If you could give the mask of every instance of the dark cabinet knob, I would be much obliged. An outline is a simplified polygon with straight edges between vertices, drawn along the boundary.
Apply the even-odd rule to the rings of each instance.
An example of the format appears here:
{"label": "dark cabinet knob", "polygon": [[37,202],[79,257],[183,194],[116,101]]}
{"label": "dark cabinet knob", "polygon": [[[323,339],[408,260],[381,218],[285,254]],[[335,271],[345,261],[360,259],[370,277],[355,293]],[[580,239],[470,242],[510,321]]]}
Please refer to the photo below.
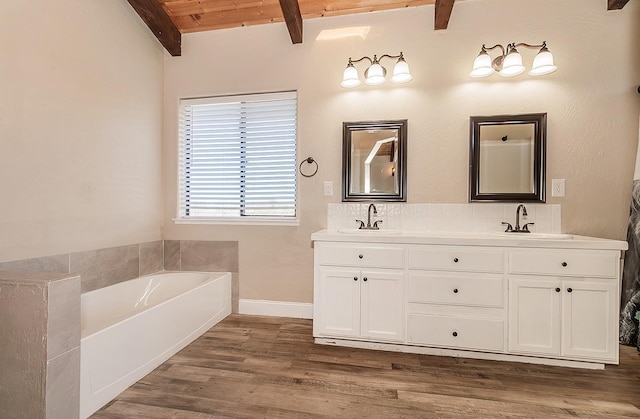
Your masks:
{"label": "dark cabinet knob", "polygon": [[369,279],[366,277],[364,277],[363,280],[365,282]]}
{"label": "dark cabinet knob", "polygon": [[568,289],[567,287],[567,292],[571,293],[573,290],[573,289],[569,287]]}
{"label": "dark cabinet knob", "polygon": [[458,334],[455,330],[452,334],[453,337],[457,337],[458,335]]}
{"label": "dark cabinet knob", "polygon": [[454,263],[457,263],[459,260],[457,257],[453,259]]}
{"label": "dark cabinet knob", "polygon": [[556,292],[560,292],[562,290],[558,287],[556,287],[555,290]]}
{"label": "dark cabinet knob", "polygon": [[566,267],[568,265],[567,262],[563,262],[560,264],[564,267]]}
{"label": "dark cabinet knob", "polygon": [[353,278],[355,282],[356,281],[358,280],[358,279],[357,275],[356,277]]}
{"label": "dark cabinet knob", "polygon": [[364,255],[362,254],[360,254],[358,255],[359,259],[363,259]]}
{"label": "dark cabinet knob", "polygon": [[453,291],[453,293],[457,293],[456,294],[460,291],[456,288],[454,288]]}

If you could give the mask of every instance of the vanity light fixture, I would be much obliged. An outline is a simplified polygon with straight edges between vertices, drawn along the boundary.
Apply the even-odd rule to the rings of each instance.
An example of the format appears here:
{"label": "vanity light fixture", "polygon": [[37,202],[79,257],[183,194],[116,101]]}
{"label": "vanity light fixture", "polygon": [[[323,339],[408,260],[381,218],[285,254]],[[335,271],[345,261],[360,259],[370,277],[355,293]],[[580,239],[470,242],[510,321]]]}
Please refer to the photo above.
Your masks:
{"label": "vanity light fixture", "polygon": [[[517,76],[525,71],[521,55],[516,48],[523,47],[536,49],[540,48],[539,53],[535,56],[532,67],[528,74],[534,76],[545,75],[554,72],[557,68],[554,64],[552,53],[547,48],[546,41],[539,45],[532,45],[524,43],[509,43],[506,48],[500,44],[489,47],[483,44],[480,52],[474,61],[470,77],[486,77],[498,71],[500,76],[507,77]],[[493,59],[487,52],[496,49],[500,49],[502,54]]]}
{"label": "vanity light fixture", "polygon": [[408,65],[405,60],[401,51],[399,55],[391,55],[385,54],[379,57],[375,54],[372,58],[365,56],[356,60],[349,59],[348,64],[344,72],[341,86],[347,88],[356,87],[361,84],[356,67],[353,64],[366,60],[370,62],[369,67],[364,71],[365,84],[374,86],[383,84],[385,82],[386,70],[379,62],[385,58],[397,59],[391,80],[394,83],[404,83],[408,82],[412,79]]}

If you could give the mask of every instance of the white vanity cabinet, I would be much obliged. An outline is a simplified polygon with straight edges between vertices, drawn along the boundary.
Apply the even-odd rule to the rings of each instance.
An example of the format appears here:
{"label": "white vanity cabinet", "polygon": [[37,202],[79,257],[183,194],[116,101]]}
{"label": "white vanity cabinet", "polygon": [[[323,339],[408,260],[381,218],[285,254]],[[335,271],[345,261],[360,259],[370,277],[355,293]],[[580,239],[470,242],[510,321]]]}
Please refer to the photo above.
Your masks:
{"label": "white vanity cabinet", "polygon": [[347,246],[336,243],[316,243],[316,278],[314,286],[314,334],[318,336],[358,338],[386,341],[402,342],[404,338],[404,305],[403,301],[404,287],[404,251],[402,247],[372,245]]}
{"label": "white vanity cabinet", "polygon": [[459,246],[410,246],[408,250],[407,267],[408,292],[407,297],[407,343],[485,351],[505,351],[505,327],[504,296],[506,287],[503,273],[504,269],[505,251],[500,248],[489,248],[477,249]]}
{"label": "white vanity cabinet", "polygon": [[558,250],[553,251],[534,249],[512,251],[509,266],[509,351],[513,353],[554,356],[571,359],[582,359],[612,363],[618,363],[618,351],[619,277],[620,251]]}
{"label": "white vanity cabinet", "polygon": [[448,236],[371,233],[351,234],[323,231],[314,234],[314,338],[319,343],[433,354],[595,368],[618,363],[618,317],[622,250],[626,249],[625,242],[574,236],[570,239],[538,239],[515,236],[468,235]]}

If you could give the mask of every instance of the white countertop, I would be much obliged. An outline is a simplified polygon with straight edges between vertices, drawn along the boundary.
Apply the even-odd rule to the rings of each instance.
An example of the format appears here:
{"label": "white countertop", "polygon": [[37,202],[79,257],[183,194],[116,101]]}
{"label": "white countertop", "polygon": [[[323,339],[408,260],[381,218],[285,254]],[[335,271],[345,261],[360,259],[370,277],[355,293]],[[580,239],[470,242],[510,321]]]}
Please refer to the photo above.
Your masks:
{"label": "white countertop", "polygon": [[402,244],[453,245],[463,245],[486,246],[543,248],[589,249],[600,250],[628,250],[628,245],[627,241],[622,241],[567,234],[509,233],[495,233],[491,232],[475,233],[415,231],[379,230],[323,230],[313,233],[310,238],[315,241]]}

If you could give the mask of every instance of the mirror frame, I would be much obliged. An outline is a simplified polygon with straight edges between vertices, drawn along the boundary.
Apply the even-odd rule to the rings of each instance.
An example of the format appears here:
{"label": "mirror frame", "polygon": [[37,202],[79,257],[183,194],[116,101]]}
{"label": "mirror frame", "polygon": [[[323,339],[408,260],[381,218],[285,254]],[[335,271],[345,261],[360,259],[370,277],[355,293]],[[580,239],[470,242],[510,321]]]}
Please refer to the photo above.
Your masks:
{"label": "mirror frame", "polygon": [[[481,202],[486,201],[501,202],[519,202],[523,201],[545,203],[545,197],[546,155],[547,113],[535,113],[534,114],[481,116],[471,116],[470,121],[470,156],[469,179],[469,202]],[[480,170],[480,128],[484,125],[505,125],[528,124],[534,123],[534,142],[533,193],[481,193],[479,176]]]}
{"label": "mirror frame", "polygon": [[[406,188],[407,172],[406,168],[407,154],[406,150],[407,146],[407,119],[402,120],[393,120],[350,122],[343,122],[342,183],[342,202],[373,201],[387,201],[406,202]],[[396,169],[396,175],[398,179],[398,193],[350,193],[349,186],[351,182],[351,159],[352,133],[356,131],[371,130],[373,129],[398,130],[398,159]]]}

